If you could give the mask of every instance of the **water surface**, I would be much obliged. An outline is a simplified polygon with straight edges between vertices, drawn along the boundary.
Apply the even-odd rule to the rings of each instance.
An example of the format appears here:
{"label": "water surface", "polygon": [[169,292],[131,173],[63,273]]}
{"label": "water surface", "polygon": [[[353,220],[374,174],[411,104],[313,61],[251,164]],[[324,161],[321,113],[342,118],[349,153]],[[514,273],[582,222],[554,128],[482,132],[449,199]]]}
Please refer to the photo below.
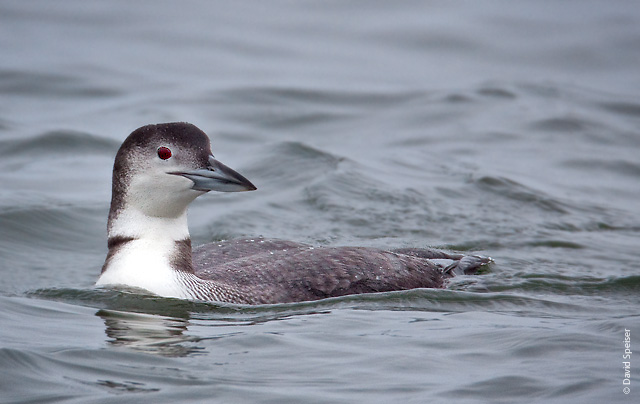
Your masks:
{"label": "water surface", "polygon": [[[254,403],[441,402],[635,402],[639,386],[637,360],[631,359],[630,394],[623,393],[624,330],[630,330],[633,347],[639,334],[640,148],[640,10],[634,1],[496,2],[300,2],[160,1],[152,3],[65,1],[7,1],[0,3],[0,291],[0,398],[1,403],[214,402]],[[139,125],[171,121],[191,121],[211,135],[215,156],[244,174],[260,189],[252,193],[205,195],[189,210],[194,244],[236,237],[276,237],[319,245],[357,245],[390,248],[429,246],[493,256],[496,262],[486,274],[455,278],[445,290],[419,290],[259,307],[189,302],[92,288],[107,252],[105,232],[113,157],[121,141]]]}

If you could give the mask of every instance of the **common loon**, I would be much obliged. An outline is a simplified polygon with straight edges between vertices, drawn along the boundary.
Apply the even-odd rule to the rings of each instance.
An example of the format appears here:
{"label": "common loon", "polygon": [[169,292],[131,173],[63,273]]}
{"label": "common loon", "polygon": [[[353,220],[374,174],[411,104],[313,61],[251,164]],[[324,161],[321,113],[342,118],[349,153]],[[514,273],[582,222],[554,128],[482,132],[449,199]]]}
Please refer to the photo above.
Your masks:
{"label": "common loon", "polygon": [[[458,273],[473,274],[482,266],[491,262],[490,258],[447,253],[439,250],[406,248],[387,251],[372,248],[352,247],[317,247],[284,240],[259,238],[225,241],[206,244],[192,250],[187,221],[187,207],[195,198],[209,191],[233,192],[257,190],[251,182],[213,157],[208,136],[193,124],[178,122],[143,126],[132,132],[122,144],[116,155],[113,170],[112,197],[108,221],[108,253],[96,286],[140,288],[161,296],[195,300],[227,302],[241,304],[265,304],[308,301],[337,296],[418,288],[443,288],[447,279]],[[437,261],[443,259],[451,263],[446,266]]]}

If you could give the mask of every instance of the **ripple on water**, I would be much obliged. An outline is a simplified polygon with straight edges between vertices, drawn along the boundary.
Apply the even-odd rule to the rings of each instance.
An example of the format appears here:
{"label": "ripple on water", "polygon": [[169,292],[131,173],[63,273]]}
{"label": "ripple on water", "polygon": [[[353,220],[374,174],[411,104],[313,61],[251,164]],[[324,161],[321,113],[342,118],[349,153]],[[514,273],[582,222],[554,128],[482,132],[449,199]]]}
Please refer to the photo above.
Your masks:
{"label": "ripple on water", "polygon": [[[579,294],[580,287],[584,286],[592,288],[594,294],[598,292],[635,291],[638,287],[638,278],[621,284],[586,278],[582,281],[563,278],[533,279],[506,287],[488,283],[489,290],[476,286],[473,281],[474,277],[461,277],[454,289],[423,289],[345,296],[317,301],[253,306],[232,304],[221,302],[200,302],[158,297],[138,292],[134,293],[122,290],[90,289],[41,289],[28,293],[33,297],[97,308],[104,314],[103,318],[128,318],[128,313],[138,313],[161,316],[176,320],[176,327],[181,328],[182,319],[196,318],[221,321],[254,323],[276,320],[292,316],[326,312],[336,309],[421,311],[459,313],[478,310],[496,312],[525,312],[549,315],[553,313],[560,317],[580,314],[589,315],[591,310],[573,302],[553,299],[554,293],[561,295]],[[528,292],[542,292],[549,293],[549,298],[533,297]],[[147,319],[134,316],[133,320],[140,320],[144,323]],[[465,280],[472,281],[465,286]]]}
{"label": "ripple on water", "polygon": [[598,105],[604,109],[611,112],[622,115],[626,118],[640,119],[640,104],[631,102],[611,101],[607,102],[602,102]]}
{"label": "ripple on water", "polygon": [[113,97],[121,96],[122,92],[111,87],[98,86],[82,79],[76,75],[67,75],[59,73],[43,72],[24,70],[0,70],[0,93],[18,96],[27,96],[31,95],[38,98],[47,97],[59,98],[60,97],[96,99],[94,98]]}
{"label": "ripple on water", "polygon": [[85,156],[88,154],[105,154],[114,155],[120,143],[112,140],[92,135],[88,133],[66,130],[55,130],[38,135],[27,139],[9,140],[0,141],[0,152],[9,159],[21,160],[27,157],[39,157],[46,156],[52,158],[63,156]]}
{"label": "ripple on water", "polygon": [[544,194],[540,191],[531,189],[513,180],[504,177],[484,176],[473,180],[473,182],[479,189],[493,193],[502,198],[506,198],[517,202],[521,202],[526,204],[535,206],[543,211],[561,214],[567,214],[568,210],[564,203]]}

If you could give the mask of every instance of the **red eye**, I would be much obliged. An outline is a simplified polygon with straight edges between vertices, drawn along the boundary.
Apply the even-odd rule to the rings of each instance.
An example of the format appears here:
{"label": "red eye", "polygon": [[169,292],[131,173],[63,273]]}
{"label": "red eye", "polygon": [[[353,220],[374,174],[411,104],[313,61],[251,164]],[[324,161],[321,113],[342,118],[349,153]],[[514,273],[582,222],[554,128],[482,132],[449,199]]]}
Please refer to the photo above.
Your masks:
{"label": "red eye", "polygon": [[158,157],[164,160],[165,160],[169,159],[172,155],[172,153],[170,149],[166,147],[159,147],[157,151]]}

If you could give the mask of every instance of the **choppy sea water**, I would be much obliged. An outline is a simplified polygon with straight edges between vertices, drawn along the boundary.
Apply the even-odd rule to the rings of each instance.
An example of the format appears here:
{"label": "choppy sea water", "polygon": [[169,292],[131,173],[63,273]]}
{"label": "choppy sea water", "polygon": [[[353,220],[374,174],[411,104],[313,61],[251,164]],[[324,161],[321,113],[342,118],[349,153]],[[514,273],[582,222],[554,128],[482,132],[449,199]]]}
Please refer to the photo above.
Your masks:
{"label": "choppy sea water", "polygon": [[[640,159],[640,9],[634,1],[496,2],[239,2],[217,1],[157,2],[4,1],[0,5],[0,403],[213,402],[255,403],[440,402],[636,402],[640,389],[637,354],[623,360],[626,328],[633,352],[640,334]],[[496,262],[484,275],[455,278],[445,290],[419,290],[333,299],[319,302],[253,307],[180,301],[92,288],[106,253],[105,229],[113,156],[123,138],[140,125],[179,120],[192,122],[211,135],[215,156],[244,174],[260,188],[252,193],[205,195],[189,211],[194,244],[235,237],[277,237],[320,245],[360,245],[387,248],[431,246],[492,256]],[[625,384],[624,361],[630,362],[629,384]]]}

